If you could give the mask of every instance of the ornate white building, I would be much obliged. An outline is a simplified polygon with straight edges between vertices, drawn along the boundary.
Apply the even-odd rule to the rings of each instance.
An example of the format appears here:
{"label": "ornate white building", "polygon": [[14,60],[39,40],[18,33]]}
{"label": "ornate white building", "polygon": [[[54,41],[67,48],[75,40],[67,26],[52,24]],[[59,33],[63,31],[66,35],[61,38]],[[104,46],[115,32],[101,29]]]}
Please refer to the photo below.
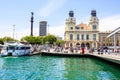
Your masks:
{"label": "ornate white building", "polygon": [[74,13],[73,11],[69,11],[69,16],[66,20],[66,24],[64,36],[65,38],[65,43],[66,41],[65,46],[66,47],[85,47],[89,48],[93,47],[91,48],[96,48],[98,47],[99,39],[99,20],[96,15],[96,10],[92,10],[91,12],[91,16],[89,22],[89,24],[79,23],[81,24],[76,25],[76,18],[74,17]]}

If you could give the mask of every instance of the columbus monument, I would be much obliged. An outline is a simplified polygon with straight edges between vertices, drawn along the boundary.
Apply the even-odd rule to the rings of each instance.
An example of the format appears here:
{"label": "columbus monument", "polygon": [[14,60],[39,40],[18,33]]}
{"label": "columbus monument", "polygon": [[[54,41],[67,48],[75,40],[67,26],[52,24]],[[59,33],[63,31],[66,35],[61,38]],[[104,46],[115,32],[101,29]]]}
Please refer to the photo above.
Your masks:
{"label": "columbus monument", "polygon": [[31,12],[31,34],[29,35],[33,36],[33,21],[34,23],[33,18],[34,20],[33,14],[35,13]]}

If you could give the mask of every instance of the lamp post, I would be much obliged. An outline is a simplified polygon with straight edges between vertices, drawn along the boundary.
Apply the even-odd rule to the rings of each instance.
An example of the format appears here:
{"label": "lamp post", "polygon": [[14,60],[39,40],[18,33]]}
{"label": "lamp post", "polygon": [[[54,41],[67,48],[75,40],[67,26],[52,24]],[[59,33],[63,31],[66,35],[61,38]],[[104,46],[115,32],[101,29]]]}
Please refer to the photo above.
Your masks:
{"label": "lamp post", "polygon": [[17,25],[13,25],[13,38],[14,40],[15,30],[15,26]]}

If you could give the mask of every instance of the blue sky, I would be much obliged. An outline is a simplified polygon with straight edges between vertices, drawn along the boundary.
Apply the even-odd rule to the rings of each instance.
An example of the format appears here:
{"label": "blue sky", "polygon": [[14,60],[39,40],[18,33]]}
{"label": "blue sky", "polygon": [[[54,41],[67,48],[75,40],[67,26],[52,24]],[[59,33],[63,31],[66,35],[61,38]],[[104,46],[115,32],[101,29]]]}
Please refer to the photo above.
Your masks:
{"label": "blue sky", "polygon": [[120,0],[114,1],[116,0],[0,0],[0,37],[7,36],[13,37],[13,25],[17,25],[15,27],[15,38],[18,39],[19,39],[24,36],[29,35],[30,35],[30,24],[31,12],[34,12],[34,35],[37,36],[38,36],[39,30],[39,22],[45,20],[47,21],[50,26],[49,27],[49,33],[59,36],[63,37],[64,36],[65,22],[66,18],[68,18],[68,14],[70,10],[72,10],[74,11],[77,24],[82,23],[80,22],[87,23],[88,23],[90,16],[91,10],[95,9],[97,11],[97,15],[100,21],[99,26],[100,31],[114,30],[116,28],[120,26]]}

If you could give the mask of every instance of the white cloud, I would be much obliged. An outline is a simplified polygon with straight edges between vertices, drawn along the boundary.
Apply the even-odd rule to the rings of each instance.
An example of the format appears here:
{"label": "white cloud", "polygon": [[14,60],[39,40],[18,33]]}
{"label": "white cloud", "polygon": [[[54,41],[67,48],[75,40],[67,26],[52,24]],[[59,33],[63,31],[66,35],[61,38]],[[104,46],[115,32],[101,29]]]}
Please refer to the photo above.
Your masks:
{"label": "white cloud", "polygon": [[119,27],[120,27],[120,14],[118,15],[116,15],[104,18],[100,20],[99,25],[99,30],[102,31],[108,31],[113,30]]}
{"label": "white cloud", "polygon": [[65,4],[66,0],[49,0],[49,2],[44,6],[40,9],[40,15],[46,17],[48,16],[61,7]]}
{"label": "white cloud", "polygon": [[49,27],[49,33],[57,36],[64,37],[65,27],[65,25],[59,25],[55,27]]}
{"label": "white cloud", "polygon": [[[106,31],[113,30],[119,27],[120,27],[120,15],[113,15],[115,16],[106,17],[102,19],[98,19],[100,20],[99,25],[99,30],[102,31]],[[63,25],[51,26],[53,27],[49,26],[49,33],[57,36],[63,37],[64,40],[65,25],[64,23]],[[24,36],[30,35],[30,29],[23,29],[25,30],[20,30],[15,32],[15,37],[16,39],[20,39]],[[13,29],[11,28],[5,29],[7,28],[1,28],[0,32],[0,34],[1,32],[0,37],[8,36],[13,37]],[[38,36],[39,34],[39,27],[36,28],[35,27],[33,32],[35,36]]]}

